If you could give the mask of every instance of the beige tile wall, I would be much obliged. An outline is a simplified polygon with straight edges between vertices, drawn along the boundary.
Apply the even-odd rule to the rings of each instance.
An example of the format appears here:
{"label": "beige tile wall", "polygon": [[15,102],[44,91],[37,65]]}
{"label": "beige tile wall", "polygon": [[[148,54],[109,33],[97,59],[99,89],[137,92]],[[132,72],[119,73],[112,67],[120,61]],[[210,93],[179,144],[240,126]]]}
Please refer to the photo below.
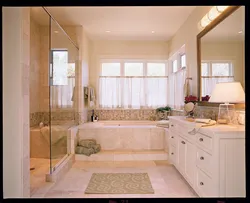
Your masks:
{"label": "beige tile wall", "polygon": [[37,112],[39,112],[39,105],[40,79],[40,31],[40,27],[31,17],[30,22],[30,113],[33,114]]}
{"label": "beige tile wall", "polygon": [[[31,30],[32,35],[31,40],[31,48],[32,52],[31,57],[31,62],[32,66],[31,75],[30,87],[31,95],[30,101],[32,101],[30,108],[30,126],[35,126],[42,122],[48,122],[49,118],[49,83],[48,79],[49,45],[49,27],[36,24],[32,19]],[[59,109],[53,109],[51,115],[51,120],[75,120],[77,125],[87,120],[87,109],[83,103],[83,86],[88,85],[88,68],[89,70],[88,61],[88,39],[82,27],[78,26],[64,26],[63,28],[79,48],[79,56],[74,56],[69,59],[72,60],[76,60],[76,82],[77,92],[76,96],[77,100],[76,104],[73,110],[62,111]],[[71,45],[66,36],[61,36],[63,37],[57,39],[55,35],[53,35],[51,40],[53,41],[52,47],[58,47],[62,40],[67,42],[63,46],[68,46],[72,47],[71,51],[75,53],[75,48]],[[37,40],[40,38],[40,41]]]}

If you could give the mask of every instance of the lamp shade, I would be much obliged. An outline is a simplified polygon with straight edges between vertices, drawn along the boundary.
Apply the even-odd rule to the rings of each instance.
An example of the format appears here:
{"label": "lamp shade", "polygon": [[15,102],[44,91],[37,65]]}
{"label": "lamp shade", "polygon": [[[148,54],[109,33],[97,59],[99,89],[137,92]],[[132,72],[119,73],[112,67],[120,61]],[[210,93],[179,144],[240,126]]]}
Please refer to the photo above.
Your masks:
{"label": "lamp shade", "polygon": [[209,102],[226,103],[244,103],[245,101],[245,93],[242,87],[240,82],[226,82],[224,83],[217,83],[215,87],[212,92]]}

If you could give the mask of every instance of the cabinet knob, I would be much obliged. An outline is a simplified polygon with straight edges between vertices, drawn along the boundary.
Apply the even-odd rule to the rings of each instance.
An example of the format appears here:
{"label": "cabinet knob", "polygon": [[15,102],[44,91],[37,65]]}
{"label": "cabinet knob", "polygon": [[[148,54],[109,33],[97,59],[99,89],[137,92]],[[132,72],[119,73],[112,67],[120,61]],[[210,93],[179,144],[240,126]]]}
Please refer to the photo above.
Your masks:
{"label": "cabinet knob", "polygon": [[202,182],[200,182],[200,185],[204,185],[204,183]]}
{"label": "cabinet knob", "polygon": [[173,151],[171,154],[172,155],[174,155]]}
{"label": "cabinet knob", "polygon": [[185,142],[183,141],[180,142],[183,144],[185,144]]}
{"label": "cabinet knob", "polygon": [[174,127],[173,123],[172,125],[171,123],[171,127]]}
{"label": "cabinet knob", "polygon": [[203,140],[203,138],[200,138],[199,141],[202,142]]}
{"label": "cabinet knob", "polygon": [[204,156],[203,158],[201,155],[200,160],[204,160]]}
{"label": "cabinet knob", "polygon": [[171,138],[174,138],[172,135]]}

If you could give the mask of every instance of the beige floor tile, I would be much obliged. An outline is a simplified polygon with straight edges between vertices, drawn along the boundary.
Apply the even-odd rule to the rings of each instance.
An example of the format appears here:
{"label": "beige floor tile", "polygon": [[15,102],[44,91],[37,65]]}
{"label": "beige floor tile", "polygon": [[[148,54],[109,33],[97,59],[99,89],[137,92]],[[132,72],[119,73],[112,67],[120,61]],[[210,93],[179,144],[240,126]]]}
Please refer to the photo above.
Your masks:
{"label": "beige floor tile", "polygon": [[[66,198],[163,198],[190,197],[197,197],[197,195],[174,167],[166,161],[130,161],[104,162],[92,162],[76,161],[73,166],[65,176],[52,187],[48,191],[46,194],[43,194],[45,198],[63,197]],[[154,194],[83,194],[86,188],[93,173],[141,173],[144,172],[148,173],[152,186],[155,192]]]}
{"label": "beige floor tile", "polygon": [[155,166],[155,163],[152,161],[116,161],[115,163],[115,167],[151,167]]}

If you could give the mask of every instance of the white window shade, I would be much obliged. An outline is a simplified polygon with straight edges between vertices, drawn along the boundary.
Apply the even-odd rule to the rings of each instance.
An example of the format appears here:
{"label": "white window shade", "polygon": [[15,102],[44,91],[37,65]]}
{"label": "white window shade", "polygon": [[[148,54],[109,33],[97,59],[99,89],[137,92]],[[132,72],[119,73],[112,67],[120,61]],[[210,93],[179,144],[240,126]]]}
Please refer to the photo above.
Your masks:
{"label": "white window shade", "polygon": [[[102,69],[102,71],[109,70],[111,71],[107,76],[108,71],[105,74],[101,72],[99,79],[99,106],[102,108],[130,108],[134,109],[145,108],[154,108],[167,105],[167,93],[168,81],[166,67],[166,63],[156,62],[149,62],[145,61],[135,62],[131,62],[122,60],[118,65],[111,64],[106,63],[106,66],[111,66],[108,68]],[[119,72],[116,70],[116,73],[112,72],[112,69],[116,69],[119,67]]]}

